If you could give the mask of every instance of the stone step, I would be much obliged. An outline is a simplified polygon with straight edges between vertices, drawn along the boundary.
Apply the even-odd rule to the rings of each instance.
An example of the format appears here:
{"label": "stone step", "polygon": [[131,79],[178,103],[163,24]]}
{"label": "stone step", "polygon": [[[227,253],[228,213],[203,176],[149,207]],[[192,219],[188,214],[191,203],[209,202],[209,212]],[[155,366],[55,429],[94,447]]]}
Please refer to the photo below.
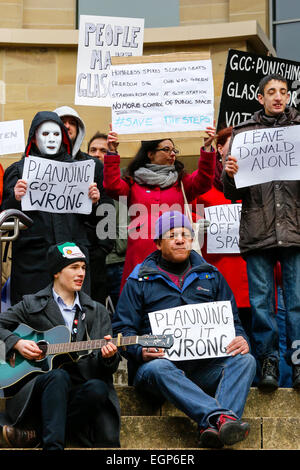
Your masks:
{"label": "stone step", "polygon": [[[280,388],[274,392],[270,393],[264,393],[255,388],[251,388],[249,393],[244,412],[244,415],[252,418],[264,418],[262,417],[277,418],[281,417],[298,418],[300,415],[300,393],[292,389],[284,388]],[[181,417],[186,416],[181,411],[174,407],[171,403],[167,402],[160,406],[136,391],[133,387],[127,386],[121,386],[115,385],[118,394],[121,408],[121,414],[124,416],[168,416]]]}
{"label": "stone step", "polygon": [[[197,427],[195,423],[172,405],[167,402],[160,406],[153,401],[140,394],[132,387],[121,385],[115,385],[119,397],[121,409],[121,447],[125,449],[197,449]],[[289,449],[300,450],[300,394],[292,389],[281,389],[269,394],[263,393],[255,388],[251,388],[246,404],[243,418],[250,423],[251,431],[247,439],[232,447],[239,449]],[[5,399],[0,399],[0,409],[4,410]],[[6,447],[0,437],[0,448]]]}

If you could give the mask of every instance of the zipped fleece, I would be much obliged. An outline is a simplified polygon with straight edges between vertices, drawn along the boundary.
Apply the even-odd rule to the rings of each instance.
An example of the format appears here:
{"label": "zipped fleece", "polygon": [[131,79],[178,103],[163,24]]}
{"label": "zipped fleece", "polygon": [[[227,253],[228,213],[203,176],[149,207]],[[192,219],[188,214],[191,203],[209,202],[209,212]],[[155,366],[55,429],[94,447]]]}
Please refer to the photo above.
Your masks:
{"label": "zipped fleece", "polygon": [[[151,334],[151,330],[148,313],[163,309],[198,303],[230,300],[232,307],[236,336],[243,336],[249,342],[239,319],[237,306],[232,292],[224,278],[214,266],[207,264],[203,258],[195,251],[191,251],[190,256],[191,268],[186,275],[181,289],[174,284],[168,275],[158,268],[158,261],[161,253],[157,250],[146,258],[144,262],[136,267],[128,278],[120,297],[113,320],[113,327],[114,333],[121,333],[125,336],[131,336]],[[142,363],[142,347],[139,345],[127,346],[126,351],[121,353],[128,359],[128,382],[132,383],[136,370]]]}

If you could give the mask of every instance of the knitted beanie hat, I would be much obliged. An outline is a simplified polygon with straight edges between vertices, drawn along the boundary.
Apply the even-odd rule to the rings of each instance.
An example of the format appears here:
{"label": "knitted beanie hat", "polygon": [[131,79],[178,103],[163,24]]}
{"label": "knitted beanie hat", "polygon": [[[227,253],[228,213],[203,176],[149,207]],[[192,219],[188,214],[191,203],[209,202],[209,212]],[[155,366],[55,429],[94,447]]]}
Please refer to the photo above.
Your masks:
{"label": "knitted beanie hat", "polygon": [[69,265],[78,261],[83,261],[87,264],[87,259],[83,252],[75,243],[71,242],[66,242],[61,244],[55,245],[50,247],[47,254],[48,268],[51,275],[53,275],[59,272],[64,268]]}
{"label": "knitted beanie hat", "polygon": [[157,220],[155,224],[155,235],[154,240],[161,238],[165,233],[174,228],[179,227],[185,227],[191,232],[191,236],[194,237],[194,232],[191,224],[188,218],[182,213],[178,211],[170,211],[162,214]]}

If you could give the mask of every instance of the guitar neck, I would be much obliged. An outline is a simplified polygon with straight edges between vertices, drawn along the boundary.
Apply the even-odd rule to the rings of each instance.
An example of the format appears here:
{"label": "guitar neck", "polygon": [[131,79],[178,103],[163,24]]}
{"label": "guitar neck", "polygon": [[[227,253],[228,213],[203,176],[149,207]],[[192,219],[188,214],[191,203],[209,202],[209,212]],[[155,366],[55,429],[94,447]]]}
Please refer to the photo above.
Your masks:
{"label": "guitar neck", "polygon": [[[93,340],[83,341],[78,342],[74,342],[51,344],[47,344],[47,354],[57,354],[62,353],[77,352],[87,350],[101,349],[108,341],[104,339]],[[114,344],[118,347],[133,345],[138,343],[138,336],[133,336],[121,337],[122,336],[110,339],[109,342]]]}

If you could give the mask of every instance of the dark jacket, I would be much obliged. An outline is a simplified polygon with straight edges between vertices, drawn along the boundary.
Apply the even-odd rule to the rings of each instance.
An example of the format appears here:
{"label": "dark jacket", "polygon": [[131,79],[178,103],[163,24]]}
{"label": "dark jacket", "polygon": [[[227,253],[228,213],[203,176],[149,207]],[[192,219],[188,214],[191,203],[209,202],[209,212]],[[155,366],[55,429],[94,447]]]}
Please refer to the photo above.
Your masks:
{"label": "dark jacket", "polygon": [[[22,299],[22,295],[34,293],[47,286],[52,280],[48,272],[45,260],[49,246],[55,244],[67,241],[74,242],[87,250],[90,244],[85,225],[89,220],[94,221],[96,207],[90,215],[74,214],[58,214],[39,211],[24,211],[34,222],[31,228],[21,231],[19,237],[12,244],[11,292],[11,300],[13,305]],[[37,156],[58,161],[71,162],[75,161],[71,158],[71,143],[66,129],[57,114],[49,111],[44,111],[36,114],[30,128],[25,153],[22,159],[14,163],[7,168],[4,175],[4,189],[1,210],[14,208],[21,211],[21,203],[15,199],[14,188],[18,180],[22,178],[24,159],[29,155]],[[42,155],[32,140],[39,125],[46,121],[54,121],[61,127],[63,140],[60,151],[54,155]],[[89,293],[89,288],[86,282],[85,289]]]}
{"label": "dark jacket", "polygon": [[[0,339],[5,343],[7,356],[9,355],[14,345],[20,338],[12,333],[21,322],[36,330],[45,331],[57,326],[65,324],[59,308],[53,297],[52,290],[52,283],[44,289],[33,295],[26,295],[23,300],[0,315]],[[93,378],[99,378],[107,383],[109,387],[109,404],[101,417],[98,431],[103,438],[96,441],[110,444],[119,445],[120,414],[118,399],[113,384],[112,375],[117,369],[120,358],[119,354],[107,359],[102,359],[101,350],[96,350],[87,356],[83,357],[70,368],[66,365],[65,369],[69,371],[74,383],[80,383]],[[79,315],[78,331],[76,341],[83,341],[87,339],[102,339],[105,335],[112,334],[111,325],[109,314],[105,308],[80,291],[79,296],[80,304],[85,315]],[[6,400],[6,412],[0,415],[0,424],[9,423],[14,424],[22,422],[25,416],[29,416],[34,403],[31,399],[35,378],[33,378],[12,398]],[[87,440],[87,445],[93,445]]]}
{"label": "dark jacket", "polygon": [[113,223],[115,211],[114,201],[106,193],[103,187],[103,171],[104,165],[99,159],[89,155],[79,150],[74,158],[74,159],[78,161],[82,161],[90,159],[95,162],[95,175],[94,180],[97,184],[100,194],[100,200],[97,205],[97,208],[94,215],[94,219],[90,219],[85,222],[89,243],[91,247],[98,247],[102,249],[105,255],[109,254],[112,250],[114,246],[115,240],[108,237],[102,239],[97,236],[96,229],[98,223],[105,217],[104,214],[109,209],[111,212],[113,218],[111,223]]}
{"label": "dark jacket", "polygon": [[[300,186],[299,181],[274,181],[237,189],[233,178],[229,177],[224,170],[223,174],[224,196],[231,200],[242,200],[242,208],[240,226],[240,239],[239,246],[242,255],[252,251],[270,248],[300,246]],[[230,154],[231,145],[235,135],[249,130],[270,127],[281,127],[300,124],[300,114],[293,108],[286,108],[285,112],[277,118],[267,116],[262,110],[255,113],[251,119],[240,124],[233,129],[229,153]]]}
{"label": "dark jacket", "polygon": [[[241,325],[235,300],[230,288],[221,274],[214,266],[207,264],[203,258],[193,250],[190,255],[191,269],[185,277],[182,289],[178,288],[171,280],[167,274],[158,269],[157,265],[161,252],[157,250],[146,258],[144,262],[136,267],[129,277],[121,294],[113,320],[113,330],[117,333],[121,332],[125,336],[131,336],[149,334],[151,330],[148,313],[159,310],[183,305],[227,300],[231,301],[234,318],[236,336],[242,336],[249,341]],[[142,356],[142,346],[135,345],[126,347],[126,352],[121,352],[128,360],[129,383],[131,384],[137,369],[143,363]]]}

